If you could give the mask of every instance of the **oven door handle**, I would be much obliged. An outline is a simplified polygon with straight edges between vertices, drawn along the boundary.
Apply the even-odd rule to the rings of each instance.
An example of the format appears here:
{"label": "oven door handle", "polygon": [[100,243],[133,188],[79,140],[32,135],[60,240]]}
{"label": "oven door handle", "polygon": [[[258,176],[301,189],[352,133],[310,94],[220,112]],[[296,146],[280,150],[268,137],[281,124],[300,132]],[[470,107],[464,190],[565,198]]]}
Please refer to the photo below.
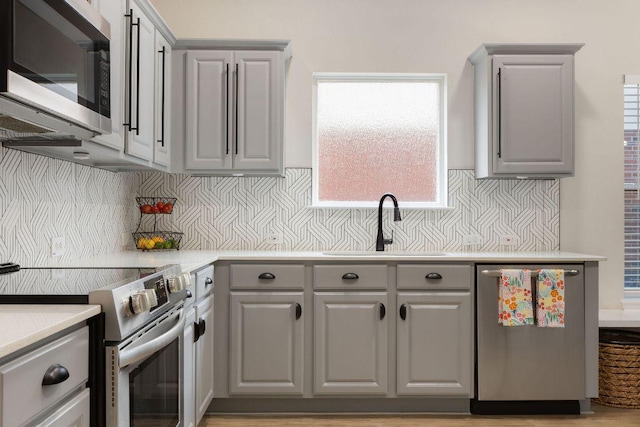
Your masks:
{"label": "oven door handle", "polygon": [[119,352],[119,366],[121,370],[132,364],[144,359],[160,350],[172,342],[183,334],[186,321],[185,322],[184,310],[181,310],[178,317],[177,323],[172,328],[162,335],[136,347],[124,349]]}

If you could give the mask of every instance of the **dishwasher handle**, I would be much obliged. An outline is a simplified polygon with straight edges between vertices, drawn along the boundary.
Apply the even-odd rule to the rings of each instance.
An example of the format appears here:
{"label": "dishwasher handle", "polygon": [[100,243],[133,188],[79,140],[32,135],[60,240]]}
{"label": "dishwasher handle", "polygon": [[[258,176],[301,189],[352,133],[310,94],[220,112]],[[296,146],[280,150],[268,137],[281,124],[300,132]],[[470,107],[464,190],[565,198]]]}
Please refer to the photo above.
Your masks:
{"label": "dishwasher handle", "polygon": [[[481,273],[482,274],[489,277],[501,277],[501,271],[499,270],[482,270]],[[580,274],[580,270],[571,269],[573,270],[564,270],[565,277],[566,276],[576,276]],[[531,276],[534,277],[538,275],[538,271],[531,271]]]}

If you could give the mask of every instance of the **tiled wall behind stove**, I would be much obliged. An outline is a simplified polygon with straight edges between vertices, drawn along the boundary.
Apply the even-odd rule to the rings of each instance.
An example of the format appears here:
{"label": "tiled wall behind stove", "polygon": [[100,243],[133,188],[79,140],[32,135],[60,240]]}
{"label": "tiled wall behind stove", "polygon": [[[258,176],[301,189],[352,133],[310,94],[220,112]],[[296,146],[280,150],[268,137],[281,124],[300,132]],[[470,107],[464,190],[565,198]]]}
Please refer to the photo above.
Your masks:
{"label": "tiled wall behind stove", "polygon": [[[98,169],[0,147],[0,262],[12,261],[24,266],[49,264],[119,251],[125,243],[123,234],[131,232],[138,218],[135,202],[137,178],[135,173],[114,173]],[[50,247],[51,237],[64,236],[66,241],[66,254],[52,259]]]}
{"label": "tiled wall behind stove", "polygon": [[[374,250],[377,225],[377,209],[326,209],[310,208],[312,169],[287,169],[285,178],[249,177],[195,177],[179,174],[138,173],[138,195],[172,197],[178,198],[172,215],[158,215],[158,229],[184,232],[181,249],[276,250]],[[384,211],[384,226],[386,236],[394,229],[394,243],[386,250],[407,251],[543,251],[559,249],[559,182],[555,180],[475,180],[473,170],[449,170],[449,209],[435,210],[402,209],[402,200],[399,201],[403,217],[401,222],[393,223],[389,210]],[[463,246],[464,235],[480,235],[483,243],[479,245]],[[265,237],[271,233],[281,234],[284,242],[279,246],[268,243]],[[515,236],[515,245],[501,245],[500,236]]]}

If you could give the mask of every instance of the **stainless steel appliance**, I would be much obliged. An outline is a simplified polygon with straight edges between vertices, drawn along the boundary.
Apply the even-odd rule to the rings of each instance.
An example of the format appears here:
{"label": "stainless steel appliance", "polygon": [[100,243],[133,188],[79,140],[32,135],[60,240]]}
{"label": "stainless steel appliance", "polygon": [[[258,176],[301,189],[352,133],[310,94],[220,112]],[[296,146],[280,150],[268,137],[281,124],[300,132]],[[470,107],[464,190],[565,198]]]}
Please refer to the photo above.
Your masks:
{"label": "stainless steel appliance", "polygon": [[185,289],[190,279],[189,274],[181,274],[179,266],[172,266],[159,272],[132,282],[123,283],[89,292],[89,303],[101,305],[105,314],[106,386],[106,425],[115,427],[156,426],[177,427],[181,422],[183,383],[183,333],[185,326],[184,301],[187,295]]}
{"label": "stainless steel appliance", "polygon": [[[564,412],[579,413],[579,400],[584,400],[586,395],[585,378],[585,322],[584,277],[582,265],[477,265],[476,312],[477,342],[476,399],[472,404],[472,412],[479,413]],[[534,325],[511,327],[498,325],[498,282],[502,268],[526,268],[532,271],[532,287],[534,306],[536,294],[536,270],[544,268],[563,269],[565,274],[565,328],[545,328]]]}
{"label": "stainless steel appliance", "polygon": [[85,0],[0,0],[0,130],[0,139],[7,141],[7,146],[32,145],[80,145],[80,140],[87,140],[98,134],[111,132],[110,93],[110,24]]}
{"label": "stainless steel appliance", "polygon": [[[182,388],[183,368],[181,339],[184,327],[183,305],[190,292],[185,288],[189,285],[190,275],[181,273],[179,266],[174,265],[158,268],[22,268],[14,264],[0,265],[0,292],[0,303],[41,304],[101,304],[104,312],[89,325],[91,338],[89,386],[91,390],[91,426],[136,426],[140,425],[177,426],[181,424],[183,403]],[[143,422],[153,417],[151,424]]]}

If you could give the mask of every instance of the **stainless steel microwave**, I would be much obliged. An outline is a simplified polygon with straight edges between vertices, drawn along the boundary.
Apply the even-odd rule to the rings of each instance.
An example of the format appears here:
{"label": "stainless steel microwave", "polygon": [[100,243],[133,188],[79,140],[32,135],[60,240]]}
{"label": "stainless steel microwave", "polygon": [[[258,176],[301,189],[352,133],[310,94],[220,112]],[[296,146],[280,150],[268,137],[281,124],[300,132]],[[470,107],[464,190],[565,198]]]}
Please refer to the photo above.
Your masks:
{"label": "stainless steel microwave", "polygon": [[0,0],[0,128],[6,131],[4,139],[20,139],[21,135],[34,136],[50,131],[52,135],[68,134],[71,139],[88,139],[97,134],[111,133],[110,88],[110,24],[85,0]]}

